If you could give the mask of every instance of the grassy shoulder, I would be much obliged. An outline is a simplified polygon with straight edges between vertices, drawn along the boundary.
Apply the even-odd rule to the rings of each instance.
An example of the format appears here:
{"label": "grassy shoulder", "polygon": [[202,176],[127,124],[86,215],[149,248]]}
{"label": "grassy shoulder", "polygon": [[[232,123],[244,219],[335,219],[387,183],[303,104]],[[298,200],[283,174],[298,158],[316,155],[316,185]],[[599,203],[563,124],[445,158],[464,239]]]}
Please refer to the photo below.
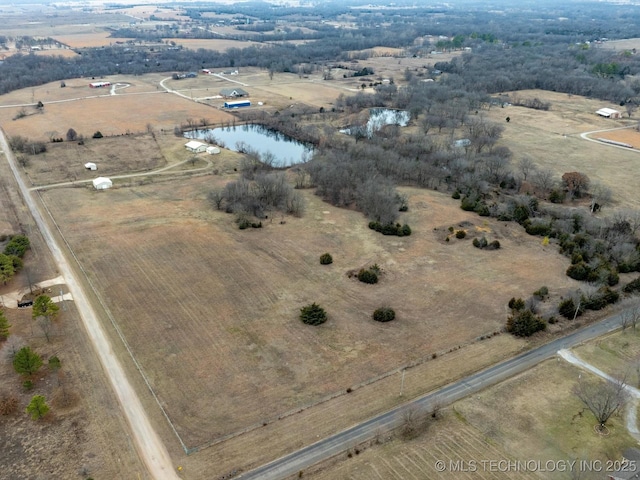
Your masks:
{"label": "grassy shoulder", "polygon": [[[477,478],[481,474],[496,478],[590,478],[589,467],[620,459],[623,451],[636,443],[626,430],[622,416],[611,418],[609,436],[598,435],[594,428],[596,421],[572,392],[581,370],[560,360],[552,359],[525,373],[459,402],[441,412],[441,417],[436,420],[429,420],[418,437],[407,442],[398,435],[379,438],[356,453],[353,448],[342,456],[303,473],[305,478],[321,479],[338,478],[398,478]],[[522,467],[508,468],[516,463]],[[498,467],[501,461],[505,468]]]}

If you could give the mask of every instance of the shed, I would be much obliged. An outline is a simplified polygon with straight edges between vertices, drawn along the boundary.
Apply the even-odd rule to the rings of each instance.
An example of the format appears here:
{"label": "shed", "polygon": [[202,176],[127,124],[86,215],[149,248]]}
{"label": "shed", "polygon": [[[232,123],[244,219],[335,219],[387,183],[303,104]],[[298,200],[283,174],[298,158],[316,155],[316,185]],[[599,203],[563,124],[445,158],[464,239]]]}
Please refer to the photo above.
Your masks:
{"label": "shed", "polygon": [[247,100],[244,100],[240,101],[236,101],[224,102],[224,108],[231,109],[236,108],[247,107],[251,106],[251,102]]}
{"label": "shed", "polygon": [[186,149],[194,153],[206,152],[207,144],[198,141],[192,140],[185,144]]}
{"label": "shed", "polygon": [[220,148],[219,148],[215,146],[210,146],[206,148],[206,153],[213,155],[214,154],[220,154],[221,152]]}
{"label": "shed", "polygon": [[617,119],[622,118],[622,115],[620,111],[614,109],[608,108],[602,108],[597,111],[596,112],[597,115],[607,118]]}
{"label": "shed", "polygon": [[112,187],[112,182],[109,178],[103,177],[98,177],[92,181],[93,185],[96,190],[101,190],[108,189]]}
{"label": "shed", "polygon": [[91,162],[88,162],[84,164],[84,167],[89,170],[93,171],[97,170],[97,166],[95,163]]}

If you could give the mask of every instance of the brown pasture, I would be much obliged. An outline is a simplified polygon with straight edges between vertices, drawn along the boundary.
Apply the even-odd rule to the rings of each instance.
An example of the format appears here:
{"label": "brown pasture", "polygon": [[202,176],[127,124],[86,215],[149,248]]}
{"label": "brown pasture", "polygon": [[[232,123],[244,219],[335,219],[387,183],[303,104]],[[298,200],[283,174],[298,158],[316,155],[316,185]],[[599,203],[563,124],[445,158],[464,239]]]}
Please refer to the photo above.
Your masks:
{"label": "brown pasture", "polygon": [[221,51],[225,51],[232,48],[237,48],[241,49],[251,47],[255,47],[260,48],[264,47],[264,44],[255,42],[219,39],[199,39],[167,38],[166,41],[173,41],[177,44],[191,50],[204,49]]}
{"label": "brown pasture", "polygon": [[530,157],[541,169],[549,169],[555,173],[558,181],[564,172],[577,171],[587,174],[592,183],[600,183],[610,188],[613,193],[614,206],[640,207],[640,199],[637,194],[640,187],[637,177],[628,173],[636,171],[640,161],[639,151],[590,142],[580,137],[581,132],[594,132],[590,137],[610,136],[613,132],[604,132],[613,128],[635,125],[637,118],[613,120],[600,117],[594,112],[604,106],[610,106],[601,101],[551,92],[535,91],[525,91],[514,94],[522,98],[537,98],[551,102],[551,109],[547,111],[539,111],[522,107],[510,106],[503,108],[493,107],[488,111],[481,111],[481,115],[504,126],[504,131],[500,143],[513,151],[512,167],[517,170],[517,162],[523,157]]}
{"label": "brown pasture", "polygon": [[[210,125],[232,121],[233,117],[222,110],[169,93],[165,93],[155,81],[146,80],[142,81],[137,77],[109,77],[112,83],[120,82],[132,86],[116,90],[118,95],[110,95],[110,88],[91,89],[88,85],[90,80],[70,80],[66,88],[60,88],[59,83],[49,84],[45,86],[10,93],[1,97],[3,105],[17,105],[9,108],[0,108],[0,123],[9,135],[20,135],[33,139],[48,140],[50,132],[54,131],[63,138],[69,128],[74,128],[78,134],[91,137],[97,130],[106,136],[145,132],[148,124],[156,131],[165,131],[172,132],[174,127],[184,124],[190,118],[199,123],[201,119],[206,119]],[[41,101],[46,105],[42,113],[36,113],[34,107],[23,107],[18,105],[37,102]],[[13,120],[23,108],[30,114],[26,117]],[[56,103],[65,98],[70,101]]]}
{"label": "brown pasture", "polygon": [[110,37],[110,33],[105,31],[92,29],[90,32],[66,33],[58,33],[51,37],[59,42],[72,48],[92,48],[112,45],[117,41],[126,41],[131,39],[125,38],[114,38]]}
{"label": "brown pasture", "polygon": [[[406,364],[469,342],[502,327],[509,297],[523,296],[544,284],[554,291],[563,291],[574,284],[563,275],[567,262],[550,247],[543,247],[536,238],[525,236],[517,226],[482,219],[460,210],[457,203],[446,195],[409,189],[412,209],[403,219],[416,228],[410,238],[387,238],[368,229],[360,213],[331,208],[307,191],[309,206],[304,218],[265,222],[265,229],[240,232],[229,215],[210,210],[205,199],[207,191],[221,181],[212,176],[164,184],[118,189],[101,193],[64,189],[50,190],[42,195],[61,228],[118,323],[180,435],[193,448],[309,404]],[[471,238],[480,228],[501,241],[505,252],[480,252],[468,241],[445,242],[448,227],[465,221]],[[331,318],[325,326],[316,329],[302,325],[296,317],[301,306],[315,301],[326,307]],[[347,277],[348,271],[377,263],[386,271],[379,285],[367,286]],[[387,325],[374,324],[370,313],[381,304],[395,307],[400,320]],[[324,250],[334,253],[334,264],[327,269],[320,266],[317,258]],[[483,295],[489,289],[500,294]],[[545,261],[546,269],[536,268]]]}

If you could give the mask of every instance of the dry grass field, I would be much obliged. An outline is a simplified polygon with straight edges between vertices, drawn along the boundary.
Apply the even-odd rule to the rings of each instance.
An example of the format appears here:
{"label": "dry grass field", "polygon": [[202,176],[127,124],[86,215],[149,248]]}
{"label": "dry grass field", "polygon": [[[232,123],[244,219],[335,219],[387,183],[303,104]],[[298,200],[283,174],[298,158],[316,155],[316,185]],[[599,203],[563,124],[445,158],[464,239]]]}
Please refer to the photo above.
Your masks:
{"label": "dry grass field", "polygon": [[640,48],[640,38],[629,38],[631,39],[615,40],[609,40],[601,45],[600,48],[618,50],[622,51],[627,50],[631,50]]}
{"label": "dry grass field", "polygon": [[[526,297],[545,284],[555,299],[580,285],[564,275],[569,261],[515,224],[499,222],[462,211],[449,194],[404,187],[411,209],[400,219],[412,226],[412,237],[387,238],[368,229],[362,214],[326,205],[310,191],[303,192],[309,205],[303,218],[270,218],[260,230],[239,231],[231,216],[211,209],[206,200],[207,192],[234,178],[233,167],[238,157],[225,154],[211,158],[220,174],[135,185],[129,181],[103,193],[84,188],[50,189],[41,195],[121,330],[166,413],[188,448],[197,448],[247,429],[252,431],[183,459],[191,478],[210,478],[213,458],[217,475],[258,464],[312,442],[314,433],[325,436],[397,403],[398,369],[417,362],[424,376],[407,375],[407,399],[525,348],[526,343],[503,335],[475,344],[478,337],[503,328],[509,297]],[[21,107],[0,108],[0,122],[7,133],[45,140],[54,128],[62,137],[70,126],[87,137],[97,130],[106,135],[145,131],[147,125],[170,132],[155,144],[150,137],[125,135],[79,145],[53,145],[46,155],[33,159],[27,170],[33,182],[65,181],[82,163],[99,158],[100,174],[152,169],[185,157],[181,139],[171,138],[173,127],[189,118],[218,124],[234,118],[215,108],[157,90],[163,75],[108,79],[132,85],[118,94],[58,103],[52,102],[110,92],[90,90],[83,79],[29,89],[0,97],[2,106],[45,101],[44,113],[12,120]],[[595,116],[600,102],[545,92],[522,92],[553,103],[548,113],[518,107],[494,108],[482,114],[506,126],[502,142],[514,151],[514,164],[523,154],[559,174],[576,169],[614,188],[617,205],[639,206],[636,183],[627,176],[640,158],[633,152],[587,142],[578,136],[581,132],[622,126],[630,121],[611,121]],[[469,423],[458,432],[457,418],[447,418],[442,450],[450,453],[464,437],[474,449],[485,435],[493,440],[486,455],[502,452],[518,457],[528,452],[515,436],[532,421],[523,413],[509,426],[499,425],[501,407],[487,394],[460,410]],[[353,78],[326,82],[289,75],[244,68],[235,79],[247,84],[253,102],[259,98],[279,108],[298,102],[316,106],[330,105],[341,89],[349,89]],[[167,81],[168,86],[198,99],[232,84],[216,77]],[[306,327],[297,318],[300,306],[316,301],[327,308],[330,321],[318,328]],[[347,272],[376,263],[385,271],[379,285],[368,286],[348,277]],[[370,319],[371,312],[382,304],[394,307],[399,319],[391,324],[377,324]],[[416,443],[408,455],[388,453],[431,472],[420,460],[431,447]],[[473,238],[482,234],[501,242],[501,251],[481,251],[470,245]],[[409,59],[386,59],[389,71],[400,75]],[[449,227],[468,230],[467,239],[446,241]],[[545,370],[555,388],[569,373]],[[335,262],[326,268],[319,265],[318,256],[328,250]],[[524,388],[525,381],[514,379],[500,394]],[[173,455],[181,455],[173,436],[166,434]],[[383,479],[400,468],[388,459]],[[550,454],[559,445],[544,444],[541,452]],[[510,412],[522,401],[510,398]],[[564,408],[544,415],[567,415]],[[499,432],[484,431],[485,421]],[[317,404],[298,415],[290,413]],[[544,422],[535,432],[543,436]],[[368,386],[359,386],[389,374]]]}
{"label": "dry grass field", "polygon": [[[358,455],[348,459],[346,454],[337,461],[330,461],[304,472],[304,477],[316,480],[343,479],[402,479],[411,478],[448,479],[469,478],[501,479],[522,478],[567,479],[574,478],[589,479],[602,478],[602,472],[595,474],[577,466],[576,473],[544,471],[532,472],[483,469],[482,462],[504,460],[527,462],[532,461],[551,462],[570,462],[576,459],[589,462],[620,459],[623,450],[636,444],[635,440],[627,433],[621,417],[614,417],[610,424],[610,436],[600,436],[594,432],[595,419],[588,413],[577,415],[584,407],[572,392],[580,371],[571,365],[552,359],[525,373],[462,401],[445,410],[441,419],[431,423],[419,439],[408,441],[396,438],[384,445],[369,445]],[[468,466],[471,461],[476,461],[477,472],[453,472],[450,462],[464,462]],[[447,467],[443,473],[435,469],[438,460],[444,460]]]}
{"label": "dry grass field", "polygon": [[[88,86],[90,80],[75,79],[68,82],[65,88],[56,83],[10,93],[0,97],[0,122],[9,136],[20,135],[31,139],[48,140],[50,132],[57,132],[55,136],[64,137],[69,128],[74,128],[80,136],[91,137],[97,130],[106,136],[145,132],[148,124],[156,131],[173,132],[174,127],[184,124],[189,118],[199,123],[201,119],[206,119],[207,123],[213,125],[232,121],[233,117],[220,109],[169,93],[165,93],[158,84],[164,76],[156,75],[148,78],[120,76],[105,78],[113,83],[126,84],[130,86],[116,89],[118,95],[110,95],[110,88],[92,89]],[[42,113],[37,113],[33,107],[20,105],[36,103],[41,100],[45,105]],[[29,113],[26,117],[13,120],[22,109]]]}
{"label": "dry grass field", "polygon": [[[612,120],[596,116],[595,111],[605,105],[600,101],[551,92],[533,91],[525,91],[516,93],[520,98],[536,98],[551,102],[551,109],[545,112],[514,106],[499,108],[494,107],[483,113],[488,119],[501,123],[504,127],[501,143],[509,147],[514,154],[513,161],[514,169],[520,157],[529,156],[540,168],[549,169],[556,173],[558,181],[564,172],[577,171],[587,174],[591,181],[600,183],[609,187],[613,192],[614,206],[640,207],[640,198],[637,194],[639,186],[638,181],[628,173],[636,171],[640,161],[640,152],[633,150],[589,142],[580,137],[580,133],[591,131],[605,130],[637,124],[637,114],[630,119]],[[612,137],[618,133],[609,132],[590,135],[594,137]],[[505,121],[506,117],[510,117],[510,123]]]}
{"label": "dry grass field", "polygon": [[[11,339],[20,338],[47,361],[50,356],[57,355],[62,363],[60,379],[45,366],[33,379],[33,390],[25,390],[22,385],[24,379],[17,375],[0,344],[0,396],[10,395],[18,400],[17,413],[0,417],[0,436],[3,445],[0,454],[0,477],[9,480],[21,480],[27,478],[56,479],[86,478],[89,474],[99,478],[148,478],[127,433],[127,426],[116,412],[119,407],[84,331],[81,321],[74,309],[67,304],[56,322],[50,344],[35,325],[29,309],[20,310],[4,309],[11,326]],[[31,281],[36,283],[57,276],[56,268],[44,243],[18,195],[7,163],[2,155],[0,163],[0,234],[16,233],[21,229],[29,235],[31,246],[25,257],[26,268],[7,285],[0,286],[0,295],[29,285],[28,273]],[[35,394],[44,395],[52,409],[45,421],[35,422],[25,416],[24,408]],[[65,406],[62,401],[61,383],[66,390],[70,402]],[[57,293],[66,288],[61,285],[52,288]]]}
{"label": "dry grass field", "polygon": [[[389,239],[370,231],[359,213],[334,209],[308,192],[309,209],[304,218],[270,222],[261,231],[238,231],[230,216],[210,210],[204,199],[207,191],[222,180],[214,176],[99,193],[82,190],[49,190],[44,199],[118,322],[180,434],[190,448],[275,417],[412,362],[466,343],[503,326],[508,298],[529,293],[545,283],[554,293],[574,286],[563,274],[567,261],[513,225],[494,222],[479,223],[478,218],[463,211],[446,195],[409,189],[412,207],[405,220],[416,227],[412,236],[405,239]],[[466,221],[471,235],[479,227],[501,240],[504,252],[478,252],[469,241],[444,242],[448,227]],[[316,330],[302,325],[297,318],[299,307],[315,301],[327,307],[331,321]],[[347,277],[347,271],[378,263],[385,272],[381,284],[370,287]],[[374,324],[370,319],[371,311],[384,303],[395,307],[400,320],[390,325]],[[335,263],[326,269],[319,266],[318,257],[324,250],[334,253]],[[535,267],[543,261],[547,266],[544,272]],[[483,296],[488,289],[500,295]],[[511,258],[521,259],[515,269]]]}

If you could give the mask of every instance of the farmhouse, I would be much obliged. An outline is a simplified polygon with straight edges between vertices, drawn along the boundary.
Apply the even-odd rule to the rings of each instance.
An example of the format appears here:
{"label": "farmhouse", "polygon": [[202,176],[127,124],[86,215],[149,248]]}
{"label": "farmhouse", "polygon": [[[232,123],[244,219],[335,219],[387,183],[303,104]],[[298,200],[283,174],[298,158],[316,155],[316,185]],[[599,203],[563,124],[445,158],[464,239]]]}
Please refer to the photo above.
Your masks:
{"label": "farmhouse", "polygon": [[196,153],[205,152],[207,148],[207,144],[198,141],[192,140],[185,144],[186,149],[190,151],[191,152]]}
{"label": "farmhouse", "polygon": [[106,81],[104,82],[94,82],[89,84],[90,87],[93,88],[99,88],[111,86],[111,82],[106,82]]}
{"label": "farmhouse", "polygon": [[206,148],[206,152],[211,155],[216,154],[220,154],[221,152],[220,148],[219,148],[215,146],[209,146]]}
{"label": "farmhouse", "polygon": [[602,117],[614,119],[617,119],[622,118],[622,114],[618,111],[613,109],[607,108],[602,108],[597,111],[596,110],[596,114]]}
{"label": "farmhouse", "polygon": [[241,88],[225,88],[221,90],[220,91],[220,95],[227,98],[237,98],[242,97],[249,96],[248,92],[244,90]]}
{"label": "farmhouse", "polygon": [[92,181],[93,185],[96,190],[101,190],[108,189],[112,187],[112,182],[109,178],[103,177],[98,177]]}
{"label": "farmhouse", "polygon": [[224,102],[224,108],[233,109],[231,108],[236,108],[247,107],[251,106],[251,102],[247,100],[243,100],[241,101],[236,101]]}
{"label": "farmhouse", "polygon": [[88,162],[84,164],[84,167],[89,170],[93,171],[97,170],[97,166],[95,163],[91,162]]}

